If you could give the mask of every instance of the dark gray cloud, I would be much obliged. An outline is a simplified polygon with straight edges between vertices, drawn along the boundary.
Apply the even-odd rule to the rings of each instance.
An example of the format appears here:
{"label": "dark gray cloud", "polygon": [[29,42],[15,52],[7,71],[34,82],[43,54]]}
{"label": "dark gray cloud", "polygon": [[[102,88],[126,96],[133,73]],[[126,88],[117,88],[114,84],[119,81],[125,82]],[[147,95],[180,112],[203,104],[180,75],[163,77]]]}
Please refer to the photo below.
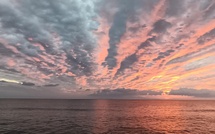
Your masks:
{"label": "dark gray cloud", "polygon": [[60,85],[58,84],[46,84],[48,85],[44,85],[44,87],[55,87]]}
{"label": "dark gray cloud", "polygon": [[9,84],[11,85],[6,84],[2,85],[0,83],[0,98],[56,98],[54,99],[63,98],[80,98],[84,98],[82,95],[82,97],[78,95],[69,94],[67,93],[63,93],[62,91],[55,87],[44,87],[28,86],[24,86],[13,84]]}
{"label": "dark gray cloud", "polygon": [[205,42],[208,42],[214,39],[215,37],[215,28],[213,29],[200,37],[197,39],[197,42],[201,45],[205,44]]}
{"label": "dark gray cloud", "polygon": [[157,40],[156,39],[156,36],[152,36],[154,37],[149,38],[145,41],[141,43],[138,47],[138,51],[139,49],[143,49],[147,47],[152,46],[150,42],[153,41]]}
{"label": "dark gray cloud", "polygon": [[165,62],[165,60],[161,60],[163,61],[159,64],[159,68],[161,68],[162,67],[164,62]]}
{"label": "dark gray cloud", "polygon": [[[0,20],[1,28],[0,35],[3,39],[8,41],[9,45],[15,48],[21,53],[27,56],[39,58],[42,61],[47,60],[42,58],[47,56],[52,57],[57,57],[55,56],[63,57],[64,53],[66,53],[66,59],[63,59],[72,73],[79,75],[85,75],[89,74],[92,70],[94,64],[92,60],[92,53],[95,46],[95,40],[91,31],[97,29],[95,28],[99,25],[92,19],[96,17],[94,10],[93,1],[88,1],[86,2],[69,0],[67,1],[58,1],[60,0],[47,1],[39,0],[36,2],[33,0],[21,0],[16,3],[10,3],[13,1],[2,0],[0,3]],[[1,45],[0,51],[5,51],[0,54],[3,55],[8,55],[12,54],[11,50],[5,48]],[[41,50],[41,48],[33,44],[38,43],[46,50]],[[53,59],[52,61],[57,62],[54,64],[58,64],[58,59]],[[43,74],[47,72],[44,70],[40,69]],[[45,61],[49,63],[52,64],[51,62]],[[73,52],[71,55],[71,50]]]}
{"label": "dark gray cloud", "polygon": [[12,68],[10,68],[4,65],[0,65],[0,69],[6,71],[8,71],[10,73],[14,73],[15,74],[20,73],[20,72]]}
{"label": "dark gray cloud", "polygon": [[21,85],[28,86],[35,86],[35,84],[30,82],[21,82]]}
{"label": "dark gray cloud", "polygon": [[139,91],[141,90],[125,89],[121,88],[123,89],[118,89],[112,90],[108,89],[100,90],[96,92],[95,93],[90,95],[91,97],[100,98],[113,98],[117,99],[124,98],[135,98],[139,97],[143,95],[161,95],[162,93],[162,91],[145,90]]}
{"label": "dark gray cloud", "polygon": [[7,48],[0,42],[0,55],[5,56],[10,56],[15,54],[13,51]]}
{"label": "dark gray cloud", "polygon": [[152,42],[156,41],[156,36],[151,36],[153,37],[150,37],[143,42],[139,45],[137,50],[132,54],[127,57],[121,62],[120,67],[117,71],[116,75],[120,74],[122,72],[127,68],[131,67],[134,63],[138,61],[138,58],[141,57],[136,54],[139,50],[143,49],[147,49],[145,48],[152,46],[151,43]]}
{"label": "dark gray cloud", "polygon": [[[124,99],[133,98],[133,99],[137,98],[141,99],[140,98],[144,99],[144,96],[157,96],[162,95],[163,92],[162,91],[146,90],[141,90],[125,89],[121,88],[123,89],[118,89],[112,90],[108,89],[100,90],[94,93],[89,95],[90,97],[97,98],[101,98],[118,99]],[[176,90],[171,90],[169,93],[169,95],[186,96],[201,98],[214,98],[215,96],[215,91],[211,90],[204,89],[200,90],[194,89],[185,88],[181,88]]]}
{"label": "dark gray cloud", "polygon": [[180,48],[185,45],[181,43],[182,44],[180,44],[175,48],[178,49]]}
{"label": "dark gray cloud", "polygon": [[153,61],[157,61],[162,59],[168,56],[176,50],[169,49],[171,50],[168,50],[164,52],[160,52],[157,58],[154,58]]}
{"label": "dark gray cloud", "polygon": [[202,89],[200,90],[185,88],[181,88],[177,90],[171,90],[169,94],[170,95],[178,95],[191,96],[195,97],[208,98],[214,98],[215,96],[215,91],[213,90]]}
{"label": "dark gray cloud", "polygon": [[159,20],[153,24],[153,28],[151,32],[160,33],[167,32],[165,31],[173,25],[171,23],[166,21],[167,20],[161,19]]}
{"label": "dark gray cloud", "polygon": [[110,37],[109,43],[108,56],[106,57],[104,65],[108,65],[109,69],[111,69],[116,66],[116,60],[115,56],[117,55],[117,46],[121,39],[121,38],[126,31],[126,24],[129,17],[131,17],[131,15],[134,15],[135,2],[134,1],[126,0],[121,0],[118,2],[119,6],[119,10],[114,16],[113,23],[109,31],[109,39]]}
{"label": "dark gray cloud", "polygon": [[132,2],[127,0],[123,0],[125,1],[119,1],[121,2],[117,3],[121,5],[121,7],[118,12],[114,15],[113,23],[109,31],[109,39],[110,37],[109,44],[108,54],[107,57],[105,59],[106,63],[103,64],[107,64],[110,69],[116,66],[116,61],[115,57],[117,54],[117,46],[120,41],[121,38],[126,31],[126,24],[130,10],[129,2],[130,3],[132,4]]}
{"label": "dark gray cloud", "polygon": [[127,68],[131,67],[133,63],[137,62],[138,60],[136,54],[133,54],[129,56],[124,59],[121,63],[120,67],[117,71],[116,75],[118,75],[119,74]]}

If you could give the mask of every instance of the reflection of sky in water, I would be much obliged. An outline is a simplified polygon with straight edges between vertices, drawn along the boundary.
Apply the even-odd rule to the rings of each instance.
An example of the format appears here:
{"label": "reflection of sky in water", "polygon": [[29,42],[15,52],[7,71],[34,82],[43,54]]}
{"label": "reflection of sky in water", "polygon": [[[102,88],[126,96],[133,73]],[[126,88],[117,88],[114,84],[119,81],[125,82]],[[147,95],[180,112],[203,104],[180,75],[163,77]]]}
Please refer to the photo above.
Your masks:
{"label": "reflection of sky in water", "polygon": [[210,132],[215,132],[212,121],[215,119],[213,115],[215,110],[214,108],[215,102],[213,101],[134,101],[128,101],[124,100],[118,101],[109,101],[105,100],[103,101],[99,101],[95,103],[98,104],[98,108],[102,107],[107,110],[98,110],[98,112],[95,112],[96,124],[97,132],[102,131],[103,132],[124,133],[128,132],[129,133],[151,133],[156,132],[160,133],[164,132],[173,133],[198,133],[212,131]]}
{"label": "reflection of sky in water", "polygon": [[0,133],[8,132],[45,133],[64,133],[68,132],[79,133],[136,133],[153,133],[157,132],[162,133],[162,132],[173,133],[203,133],[208,132],[215,133],[214,124],[215,101],[156,101],[126,100],[1,100],[0,103],[1,107],[0,120]]}

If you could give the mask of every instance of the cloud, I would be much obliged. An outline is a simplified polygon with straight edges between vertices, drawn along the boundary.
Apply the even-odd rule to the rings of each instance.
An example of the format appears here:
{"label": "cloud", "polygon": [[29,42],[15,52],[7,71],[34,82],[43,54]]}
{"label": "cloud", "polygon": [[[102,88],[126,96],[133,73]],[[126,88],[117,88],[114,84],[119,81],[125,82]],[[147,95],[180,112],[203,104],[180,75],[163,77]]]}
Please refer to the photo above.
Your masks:
{"label": "cloud", "polygon": [[120,64],[120,68],[117,70],[116,75],[120,74],[122,72],[127,68],[132,67],[132,65],[136,62],[138,62],[138,60],[140,57],[140,56],[136,54],[142,49],[146,49],[148,47],[152,46],[151,43],[152,42],[156,41],[156,36],[151,36],[153,37],[149,37],[145,42],[143,42],[139,45],[137,50],[132,54],[126,57]]}
{"label": "cloud", "polygon": [[[11,80],[15,82],[26,82],[27,86],[17,85],[31,89],[39,86],[42,88],[58,88],[62,91],[73,92],[85,89],[91,89],[87,93],[102,89],[133,89],[138,91],[127,92],[132,95],[139,93],[139,90],[150,89],[153,91],[165,92],[183,87],[195,89],[209,89],[214,90],[214,79],[215,73],[213,59],[215,55],[214,34],[215,25],[214,16],[215,6],[212,0],[199,1],[193,4],[193,0],[104,0],[68,0],[64,1],[56,0],[49,1],[39,0],[0,0],[0,79],[4,79]],[[29,85],[28,82],[33,83]]]}
{"label": "cloud", "polygon": [[91,97],[102,98],[113,98],[117,99],[118,97],[118,99],[123,98],[135,98],[140,97],[141,99],[141,96],[146,95],[161,95],[162,93],[161,91],[145,90],[139,91],[141,90],[125,89],[117,89],[113,90],[107,89],[103,89],[105,90],[100,90],[96,92],[95,93],[90,95]]}
{"label": "cloud", "polygon": [[[135,98],[142,99],[146,98],[151,99],[164,99],[165,97],[166,96],[162,96],[163,92],[159,91],[149,90],[142,90],[124,89],[116,89],[112,90],[108,89],[103,89],[105,90],[99,90],[89,95],[91,97],[96,98],[100,98],[119,99],[130,99],[128,98],[135,99]],[[179,88],[181,89],[171,90],[166,97],[170,96],[169,97],[169,98],[174,99],[196,99],[194,98],[190,98],[188,97],[205,98],[214,98],[215,96],[215,91],[211,90],[203,89],[199,90],[195,89],[183,88]]]}
{"label": "cloud", "polygon": [[[91,31],[94,21],[90,18],[96,16],[93,10],[93,1],[91,2],[89,1],[85,3],[70,0],[65,2],[60,2],[56,0],[52,1],[44,1],[40,0],[35,3],[33,0],[21,1],[15,5],[8,1],[3,0],[0,4],[1,8],[1,15],[0,13],[2,29],[1,33],[1,38],[7,40],[9,44],[15,47],[22,53],[29,56],[35,57],[39,57],[43,54],[42,50],[38,47],[33,44],[38,43],[45,48],[45,52],[51,56],[57,54],[61,55],[64,51],[68,55],[67,59],[70,64],[77,64],[83,66],[84,63],[88,65],[83,67],[88,67],[90,63],[89,62],[90,58],[88,55],[92,50],[94,46],[92,44],[94,41]],[[77,61],[72,60],[69,50],[74,50],[77,56]],[[57,46],[55,39],[60,38]]]}
{"label": "cloud", "polygon": [[13,85],[15,84],[5,85],[1,85],[0,83],[0,98],[43,98],[41,99],[48,98],[52,99],[55,98],[59,99],[66,98],[70,99],[72,98],[76,99],[77,98],[83,98],[86,96],[78,94],[77,94],[74,92],[69,94],[57,88],[53,87],[45,87],[31,86]]}
{"label": "cloud", "polygon": [[35,84],[30,82],[21,82],[21,85],[28,86],[35,86]]}
{"label": "cloud", "polygon": [[134,1],[126,0],[120,0],[118,4],[119,4],[119,8],[118,12],[116,12],[113,19],[113,23],[111,27],[110,26],[109,35],[109,44],[108,55],[105,59],[106,63],[104,63],[104,65],[107,64],[110,69],[111,69],[116,66],[116,58],[115,58],[117,54],[117,47],[120,42],[120,41],[122,37],[124,33],[125,35],[126,29],[126,24],[128,19],[133,15],[134,15],[135,5],[136,3]]}
{"label": "cloud", "polygon": [[14,54],[15,53],[11,50],[7,48],[1,43],[0,44],[1,48],[0,46],[0,54],[3,56],[10,56]]}
{"label": "cloud", "polygon": [[156,39],[156,36],[152,36],[154,37],[149,38],[144,42],[143,42],[138,46],[138,50],[141,49],[143,49],[147,47],[152,46],[150,42],[153,41],[157,40]]}
{"label": "cloud", "polygon": [[166,11],[167,16],[178,16],[182,14],[183,14],[183,13],[185,10],[184,2],[183,1],[173,0],[167,0],[168,7]]}
{"label": "cloud", "polygon": [[[19,59],[23,61],[13,67],[15,71],[21,74],[27,75],[27,72],[32,72],[34,67],[34,72],[37,72],[38,76],[43,76],[50,80],[50,76],[56,77],[59,75],[71,75],[76,76],[88,75],[92,73],[94,67],[94,63],[92,60],[92,54],[96,45],[95,37],[92,32],[94,30],[98,27],[98,23],[94,19],[97,15],[94,8],[95,1],[87,1],[85,2],[72,0],[61,2],[57,0],[51,1],[44,1],[40,0],[36,2],[32,0],[24,1],[23,0],[14,2],[5,0],[0,1],[0,29],[1,27],[0,36],[1,36],[0,43],[0,55],[10,57],[15,56],[18,62]],[[28,77],[37,77],[33,73]],[[9,70],[11,68],[3,67]]]}
{"label": "cloud", "polygon": [[178,95],[191,96],[195,97],[208,98],[214,98],[215,96],[215,91],[213,90],[202,89],[200,90],[185,88],[181,88],[177,90],[171,90],[169,93],[169,95]]}
{"label": "cloud", "polygon": [[168,50],[164,52],[160,52],[158,57],[153,59],[153,61],[161,60],[162,59],[168,56],[171,56],[169,55],[175,51],[176,50]]}
{"label": "cloud", "polygon": [[153,24],[153,27],[152,32],[160,33],[167,32],[165,31],[173,25],[171,23],[166,21],[167,20],[160,19],[162,20],[159,20]]}
{"label": "cloud", "polygon": [[[180,57],[177,57],[172,59],[165,64],[168,65],[179,63],[188,61],[195,58],[195,57],[199,57],[200,56],[205,55],[214,51],[215,50],[214,45],[215,47],[214,43],[213,45],[206,47],[197,51],[191,52]],[[202,60],[206,60],[204,59],[206,58],[202,59]],[[212,57],[207,57],[210,58]]]}
{"label": "cloud", "polygon": [[215,28],[205,34],[198,38],[197,41],[200,45],[204,45],[205,43],[206,42],[211,41],[215,36]]}
{"label": "cloud", "polygon": [[127,57],[122,61],[119,69],[118,69],[116,74],[118,74],[123,71],[125,71],[123,70],[129,67],[131,67],[134,62],[137,62],[138,58],[137,58],[136,54],[133,54]]}
{"label": "cloud", "polygon": [[1,83],[6,83],[8,82],[4,80],[0,80]]}
{"label": "cloud", "polygon": [[48,85],[44,85],[44,87],[55,87],[60,85],[58,84],[46,84]]}
{"label": "cloud", "polygon": [[[108,68],[112,68],[116,66],[116,61],[115,57],[117,54],[117,44],[120,42],[121,38],[126,31],[126,23],[128,16],[129,9],[128,11],[127,9],[129,8],[125,8],[129,6],[127,5],[128,1],[129,0],[125,0],[125,2],[121,1],[122,6],[119,10],[114,16],[113,23],[109,31],[109,39],[110,37],[109,44],[108,55],[105,59],[106,61],[107,62],[103,64],[106,64],[110,67]],[[124,7],[123,3],[124,5],[125,3],[125,7]]]}
{"label": "cloud", "polygon": [[181,48],[181,47],[185,44],[178,44],[180,45],[175,48],[177,49]]}

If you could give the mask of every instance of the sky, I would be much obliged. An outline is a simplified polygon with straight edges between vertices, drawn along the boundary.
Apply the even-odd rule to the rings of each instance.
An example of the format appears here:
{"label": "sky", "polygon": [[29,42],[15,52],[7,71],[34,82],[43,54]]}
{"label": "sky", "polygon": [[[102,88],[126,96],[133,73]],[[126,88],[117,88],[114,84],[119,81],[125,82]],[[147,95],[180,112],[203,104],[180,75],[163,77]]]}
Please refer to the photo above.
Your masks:
{"label": "sky", "polygon": [[46,97],[51,97],[55,98],[66,97],[76,98],[85,97],[118,98],[136,98],[161,97],[174,96],[175,98],[198,97],[208,98],[215,97],[215,6],[215,0],[63,0],[0,0],[0,97]]}

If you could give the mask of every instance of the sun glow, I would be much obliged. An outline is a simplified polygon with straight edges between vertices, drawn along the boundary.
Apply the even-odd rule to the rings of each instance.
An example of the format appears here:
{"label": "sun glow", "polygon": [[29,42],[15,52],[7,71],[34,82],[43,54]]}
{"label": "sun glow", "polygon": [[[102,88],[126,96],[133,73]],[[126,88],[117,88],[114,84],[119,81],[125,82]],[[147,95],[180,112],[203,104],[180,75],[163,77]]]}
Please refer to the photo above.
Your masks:
{"label": "sun glow", "polygon": [[15,83],[20,84],[20,82],[18,81],[9,79],[1,78],[0,81],[11,83]]}

